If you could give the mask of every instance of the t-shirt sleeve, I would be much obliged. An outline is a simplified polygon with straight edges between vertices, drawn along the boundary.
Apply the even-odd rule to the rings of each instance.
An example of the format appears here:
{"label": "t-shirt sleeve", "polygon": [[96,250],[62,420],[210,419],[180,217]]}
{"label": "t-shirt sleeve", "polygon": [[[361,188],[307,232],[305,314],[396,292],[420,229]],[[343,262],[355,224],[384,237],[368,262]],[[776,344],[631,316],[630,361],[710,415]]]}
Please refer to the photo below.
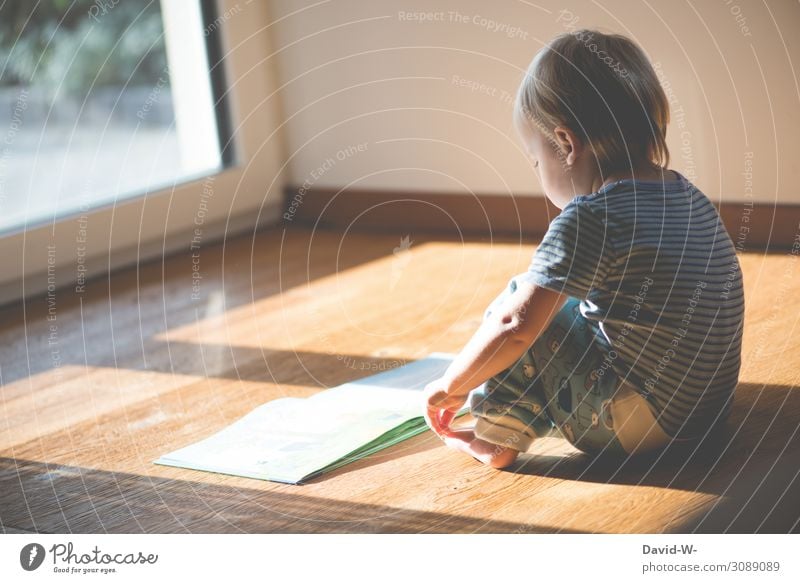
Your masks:
{"label": "t-shirt sleeve", "polygon": [[528,271],[521,275],[520,279],[576,298],[585,299],[593,288],[601,286],[606,279],[611,261],[611,255],[606,225],[594,210],[584,204],[573,201],[566,206],[558,216],[553,219],[540,244],[534,252]]}

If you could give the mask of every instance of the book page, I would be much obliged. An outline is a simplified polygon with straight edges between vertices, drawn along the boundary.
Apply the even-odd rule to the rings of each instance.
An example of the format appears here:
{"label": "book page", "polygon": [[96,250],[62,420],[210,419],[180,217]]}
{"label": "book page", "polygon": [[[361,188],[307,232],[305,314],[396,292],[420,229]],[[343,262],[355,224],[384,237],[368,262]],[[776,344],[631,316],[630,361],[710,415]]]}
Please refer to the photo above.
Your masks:
{"label": "book page", "polygon": [[321,391],[308,398],[281,398],[265,403],[231,425],[206,439],[163,456],[154,463],[296,484],[306,477],[346,459],[351,454],[349,462],[360,458],[359,449],[369,445],[369,453],[381,449],[380,437],[405,424],[405,435],[389,435],[384,447],[417,434],[426,427],[422,417],[424,406],[422,390],[431,381],[441,376],[449,365],[454,355],[435,353],[428,357],[404,366]]}

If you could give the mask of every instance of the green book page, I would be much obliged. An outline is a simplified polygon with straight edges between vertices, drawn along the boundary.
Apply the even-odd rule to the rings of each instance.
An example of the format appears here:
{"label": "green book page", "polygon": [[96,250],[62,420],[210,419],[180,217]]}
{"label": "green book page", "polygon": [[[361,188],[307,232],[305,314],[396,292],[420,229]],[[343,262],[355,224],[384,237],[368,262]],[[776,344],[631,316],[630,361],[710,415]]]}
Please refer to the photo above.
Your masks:
{"label": "green book page", "polygon": [[422,390],[427,383],[442,375],[454,356],[436,352],[428,357],[404,366],[321,391],[308,398],[282,398],[265,403],[221,431],[203,440],[164,455],[154,462],[159,464],[288,483],[298,483],[376,452],[425,431],[427,427],[422,416],[424,409]]}
{"label": "green book page", "polygon": [[[367,445],[353,452],[324,468],[306,477],[306,480],[311,478],[333,470],[373,454],[428,430],[428,426],[422,417],[417,417],[398,427],[385,433]],[[469,411],[468,406],[464,406],[456,415],[461,416]]]}

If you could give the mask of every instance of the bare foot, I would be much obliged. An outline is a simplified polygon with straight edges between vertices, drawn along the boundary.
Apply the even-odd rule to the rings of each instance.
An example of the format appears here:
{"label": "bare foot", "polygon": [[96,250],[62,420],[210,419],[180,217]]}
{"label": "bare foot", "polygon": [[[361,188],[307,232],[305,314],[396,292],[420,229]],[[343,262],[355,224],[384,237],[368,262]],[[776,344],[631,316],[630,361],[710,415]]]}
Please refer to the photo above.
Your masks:
{"label": "bare foot", "polygon": [[497,469],[504,468],[512,464],[516,459],[519,451],[489,442],[477,437],[471,427],[462,429],[452,429],[449,435],[443,439],[446,446],[456,450],[464,452],[483,463]]}

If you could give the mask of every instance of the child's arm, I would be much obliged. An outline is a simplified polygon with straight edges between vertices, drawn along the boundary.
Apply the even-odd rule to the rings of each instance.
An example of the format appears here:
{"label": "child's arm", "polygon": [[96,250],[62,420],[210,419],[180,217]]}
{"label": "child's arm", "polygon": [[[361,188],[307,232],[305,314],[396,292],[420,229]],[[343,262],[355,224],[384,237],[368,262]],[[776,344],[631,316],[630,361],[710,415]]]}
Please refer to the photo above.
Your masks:
{"label": "child's arm", "polygon": [[520,282],[515,292],[509,295],[503,304],[492,312],[457,356],[440,379],[432,382],[426,387],[427,407],[426,422],[439,435],[447,434],[455,412],[462,406],[470,391],[493,376],[514,364],[539,336],[566,300],[566,295],[524,282]]}

